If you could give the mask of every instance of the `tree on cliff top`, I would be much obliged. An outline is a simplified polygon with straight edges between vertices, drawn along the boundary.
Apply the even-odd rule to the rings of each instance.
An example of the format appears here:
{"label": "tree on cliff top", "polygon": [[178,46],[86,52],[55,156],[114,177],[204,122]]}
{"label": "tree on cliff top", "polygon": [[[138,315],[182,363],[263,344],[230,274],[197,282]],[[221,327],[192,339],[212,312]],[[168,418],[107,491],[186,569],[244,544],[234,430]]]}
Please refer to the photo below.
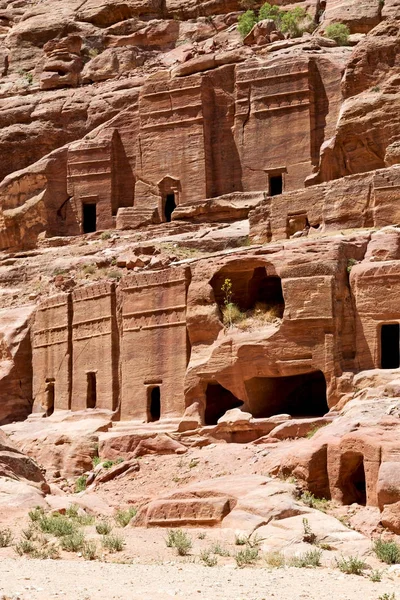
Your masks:
{"label": "tree on cliff top", "polygon": [[257,15],[254,10],[248,10],[238,18],[238,32],[244,37],[248,34],[257,22],[267,19],[271,19],[275,22],[277,29],[291,37],[300,37],[306,31],[310,31],[314,29],[315,25],[311,18],[302,7],[297,7],[291,10],[281,10],[279,7],[270,5],[267,1],[260,9]]}

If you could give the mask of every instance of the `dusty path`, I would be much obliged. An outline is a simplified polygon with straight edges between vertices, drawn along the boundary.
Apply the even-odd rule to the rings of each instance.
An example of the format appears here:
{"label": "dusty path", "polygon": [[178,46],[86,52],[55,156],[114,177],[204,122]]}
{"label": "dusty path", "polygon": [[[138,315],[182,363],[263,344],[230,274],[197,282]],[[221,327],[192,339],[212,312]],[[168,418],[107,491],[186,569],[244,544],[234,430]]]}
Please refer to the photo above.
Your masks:
{"label": "dusty path", "polygon": [[321,569],[238,569],[230,566],[210,568],[195,564],[167,565],[113,564],[97,562],[45,561],[17,559],[5,559],[1,561],[0,580],[0,598],[24,600],[51,600],[63,598],[67,600],[166,600],[172,598],[179,600],[296,600],[304,599],[317,600],[378,600],[383,594],[400,593],[399,580],[374,583],[363,577],[344,575],[335,570]]}

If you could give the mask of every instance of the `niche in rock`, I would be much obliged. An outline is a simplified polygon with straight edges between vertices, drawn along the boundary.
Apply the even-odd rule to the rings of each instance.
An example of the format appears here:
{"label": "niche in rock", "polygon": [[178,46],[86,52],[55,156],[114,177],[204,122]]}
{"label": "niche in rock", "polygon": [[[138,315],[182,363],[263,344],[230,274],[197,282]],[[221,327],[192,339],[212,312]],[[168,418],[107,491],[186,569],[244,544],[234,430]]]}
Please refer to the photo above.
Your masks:
{"label": "niche in rock", "polygon": [[258,308],[263,310],[274,309],[274,314],[279,318],[283,317],[284,309],[285,305],[283,296],[281,278],[275,275],[268,275],[265,267],[261,266],[246,270],[237,271],[235,270],[223,269],[216,274],[211,281],[211,285],[214,291],[214,295],[219,306],[223,308],[226,296],[222,289],[225,281],[228,280],[232,283],[232,296],[231,301],[238,306],[241,311],[246,311]]}
{"label": "niche in rock", "polygon": [[328,412],[325,377],[320,370],[306,374],[280,377],[258,377],[247,380],[245,384],[248,397],[247,408],[255,418],[265,418],[280,414],[289,414],[294,417],[317,417],[322,416]]}

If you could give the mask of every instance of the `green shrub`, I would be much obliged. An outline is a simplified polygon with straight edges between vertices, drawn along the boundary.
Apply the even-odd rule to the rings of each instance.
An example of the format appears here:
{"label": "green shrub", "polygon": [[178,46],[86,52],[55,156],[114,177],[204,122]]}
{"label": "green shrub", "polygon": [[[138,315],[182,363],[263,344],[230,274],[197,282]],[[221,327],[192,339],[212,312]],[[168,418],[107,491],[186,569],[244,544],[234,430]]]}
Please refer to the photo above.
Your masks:
{"label": "green shrub", "polygon": [[268,19],[272,19],[275,23],[278,30],[292,38],[301,36],[306,31],[312,31],[316,25],[304,9],[300,7],[288,10],[282,10],[276,6],[272,6],[266,2],[260,9],[257,16],[253,10],[249,10],[239,17],[238,22],[238,32],[244,37],[248,34],[256,23],[262,20]]}
{"label": "green shrub", "polygon": [[122,527],[126,527],[129,524],[133,517],[135,517],[137,513],[137,509],[134,507],[130,507],[126,510],[118,509],[115,513],[114,518],[117,524]]}
{"label": "green shrub", "polygon": [[79,477],[78,477],[76,481],[75,482],[75,493],[78,493],[86,490],[87,479],[87,475],[83,475]]}
{"label": "green shrub", "polygon": [[382,594],[384,595],[379,596],[378,600],[396,600],[396,596],[395,593],[390,593],[392,594],[386,593]]}
{"label": "green shrub", "polygon": [[246,318],[246,314],[240,310],[240,309],[235,303],[230,303],[225,305],[222,309],[223,321],[224,325],[231,326],[235,323],[239,323]]}
{"label": "green shrub", "polygon": [[212,555],[211,551],[209,550],[204,550],[200,555],[200,559],[206,566],[211,567],[216,566],[218,561],[216,557]]}
{"label": "green shrub", "polygon": [[279,24],[281,20],[282,16],[282,12],[278,6],[272,6],[267,2],[262,5],[259,11],[258,18],[259,21],[267,19],[275,20],[274,21]]}
{"label": "green shrub", "polygon": [[243,38],[251,31],[254,26],[258,21],[254,11],[252,10],[248,10],[238,18],[238,24],[237,28],[239,32]]}
{"label": "green shrub", "polygon": [[107,549],[110,553],[113,553],[118,552],[123,550],[124,542],[123,538],[121,536],[112,534],[113,535],[104,535],[102,539],[102,543],[103,547]]}
{"label": "green shrub", "polygon": [[78,552],[82,550],[85,540],[84,535],[80,532],[76,532],[72,534],[62,537],[61,541],[61,545],[62,549],[68,552]]}
{"label": "green shrub", "polygon": [[301,494],[300,499],[305,505],[311,508],[322,511],[322,512],[326,512],[329,502],[326,498],[316,498],[310,491],[306,491]]}
{"label": "green shrub", "polygon": [[10,546],[13,539],[12,531],[8,528],[3,528],[5,529],[0,529],[0,548],[4,548]]}
{"label": "green shrub", "polygon": [[95,456],[94,458],[93,456],[92,463],[94,468],[100,464],[102,462],[100,457],[99,456]]}
{"label": "green shrub", "polygon": [[112,526],[111,525],[108,521],[104,520],[96,524],[96,532],[101,535],[106,535],[110,534],[112,530]]}
{"label": "green shrub", "polygon": [[400,563],[400,546],[396,542],[392,541],[384,541],[379,539],[375,541],[373,548],[375,553],[380,560],[388,564],[395,564]]}
{"label": "green shrub", "polygon": [[242,535],[238,534],[240,535],[235,535],[235,545],[242,546],[246,545],[247,543],[248,536]]}
{"label": "green shrub", "polygon": [[308,30],[311,19],[303,8],[299,7],[295,7],[294,9],[283,12],[280,22],[279,29],[284,33],[288,34],[290,38],[301,37],[304,31]]}
{"label": "green shrub", "polygon": [[57,537],[71,536],[77,532],[77,526],[70,520],[65,516],[58,513],[52,515],[44,515],[38,522],[39,527],[42,532],[45,533],[51,534]]}
{"label": "green shrub", "polygon": [[36,507],[27,513],[29,517],[32,522],[36,522],[38,521],[44,516],[45,512],[43,508],[39,506]]}
{"label": "green shrub", "polygon": [[290,566],[293,566],[299,568],[309,568],[307,567],[315,568],[321,565],[321,561],[320,563],[322,553],[321,550],[315,549],[302,554],[298,556],[292,557],[289,562]]}
{"label": "green shrub", "polygon": [[17,544],[15,545],[15,549],[17,553],[21,556],[25,554],[31,555],[35,553],[35,545],[29,540],[22,540]]}
{"label": "green shrub", "polygon": [[344,46],[348,45],[350,32],[349,28],[345,24],[341,23],[334,23],[327,26],[325,32],[325,36],[333,40],[340,46]]}
{"label": "green shrub", "polygon": [[304,518],[303,519],[302,521],[303,525],[303,542],[311,544],[316,544],[317,538],[316,534],[313,532],[309,523],[308,519]]}
{"label": "green shrub", "polygon": [[210,552],[216,555],[218,555],[222,557],[229,557],[230,555],[230,553],[228,549],[222,546],[218,543],[216,543],[211,547]]}
{"label": "green shrub", "polygon": [[172,547],[176,548],[178,555],[182,556],[186,556],[190,551],[192,547],[192,542],[190,537],[184,531],[180,529],[170,530],[167,533],[166,543],[167,547]]}
{"label": "green shrub", "polygon": [[285,565],[285,559],[284,554],[278,551],[271,551],[266,554],[264,558],[268,566],[275,568],[283,568]]}
{"label": "green shrub", "polygon": [[383,572],[381,570],[375,569],[377,570],[372,570],[370,574],[369,579],[374,582],[379,582],[382,580],[382,576]]}
{"label": "green shrub", "polygon": [[259,547],[248,547],[238,552],[235,557],[236,563],[238,567],[242,567],[253,564],[259,559]]}
{"label": "green shrub", "polygon": [[367,567],[366,563],[362,560],[355,556],[351,556],[347,558],[345,558],[342,556],[340,560],[336,559],[337,568],[344,573],[349,574],[362,575],[363,572]]}
{"label": "green shrub", "polygon": [[97,557],[97,546],[95,542],[93,541],[86,541],[83,543],[82,550],[82,556],[87,560],[95,560]]}

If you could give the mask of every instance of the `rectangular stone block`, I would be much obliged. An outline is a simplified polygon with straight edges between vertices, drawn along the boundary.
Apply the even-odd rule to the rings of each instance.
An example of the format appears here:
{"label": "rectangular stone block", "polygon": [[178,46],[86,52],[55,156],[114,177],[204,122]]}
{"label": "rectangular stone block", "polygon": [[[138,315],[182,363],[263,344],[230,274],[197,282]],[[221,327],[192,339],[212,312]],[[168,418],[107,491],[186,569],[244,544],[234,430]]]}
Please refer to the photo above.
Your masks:
{"label": "rectangular stone block", "polygon": [[181,526],[185,525],[208,526],[219,524],[223,519],[231,510],[229,498],[219,497],[207,497],[209,498],[194,499],[196,498],[186,499],[158,500],[151,503],[147,512],[147,526]]}

